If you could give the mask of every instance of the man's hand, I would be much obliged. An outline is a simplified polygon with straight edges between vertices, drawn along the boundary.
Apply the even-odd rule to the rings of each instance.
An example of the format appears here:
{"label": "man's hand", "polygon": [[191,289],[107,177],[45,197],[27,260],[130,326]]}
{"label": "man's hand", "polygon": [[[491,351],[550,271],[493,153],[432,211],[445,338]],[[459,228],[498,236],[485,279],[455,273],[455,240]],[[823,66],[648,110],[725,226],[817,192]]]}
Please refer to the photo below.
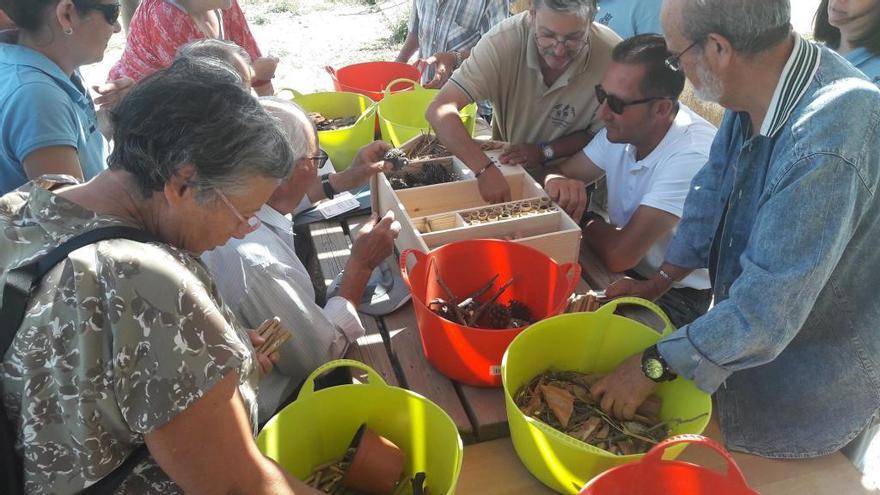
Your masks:
{"label": "man's hand", "polygon": [[625,277],[614,282],[606,288],[605,295],[609,298],[616,298],[629,296],[643,298],[651,301],[655,300],[668,290],[669,285],[656,279],[640,281],[627,277]]}
{"label": "man's hand", "polygon": [[569,179],[563,176],[555,174],[549,174],[545,180],[545,190],[551,200],[555,201],[561,208],[573,218],[575,222],[580,222],[584,212],[588,206],[588,198],[586,191],[585,183],[579,180],[573,179]]}
{"label": "man's hand", "polygon": [[495,165],[491,165],[482,172],[478,178],[478,185],[481,196],[486,202],[494,204],[511,201],[511,192],[510,187],[500,170]]}
{"label": "man's hand", "polygon": [[641,353],[637,353],[624,361],[611,373],[598,380],[591,388],[591,392],[599,401],[602,409],[618,419],[627,420],[633,419],[636,411],[642,404],[654,391],[657,384],[645,376],[641,367]]}
{"label": "man's hand", "polygon": [[[268,354],[255,353],[262,377],[269,374],[273,368],[274,364],[278,362],[280,355],[276,350]],[[249,337],[254,349],[258,349],[264,344],[266,340],[264,337],[260,336],[257,330],[247,330]]]}
{"label": "man's hand", "polygon": [[394,240],[398,237],[401,226],[395,219],[393,211],[389,211],[379,222],[378,216],[374,214],[371,222],[362,228],[358,237],[353,244],[349,263],[354,263],[370,272],[392,253]]}
{"label": "man's hand", "polygon": [[415,65],[422,73],[429,67],[434,66],[434,77],[424,85],[425,88],[432,89],[439,89],[445,84],[455,69],[456,63],[456,58],[453,52],[440,52],[426,59],[417,61]]}
{"label": "man's hand", "polygon": [[394,166],[391,163],[384,160],[384,156],[392,148],[388,143],[381,141],[375,141],[366,145],[360,149],[349,167],[339,174],[340,184],[340,188],[335,187],[338,184],[333,184],[335,189],[340,190],[348,190],[353,189],[367,183],[371,177],[381,172],[390,172]]}
{"label": "man's hand", "polygon": [[279,62],[279,58],[272,56],[262,57],[252,60],[252,65],[254,72],[253,79],[256,81],[267,81],[273,78]]}
{"label": "man's hand", "polygon": [[130,90],[134,86],[135,81],[128,77],[124,77],[99,85],[92,86],[92,90],[100,95],[93,101],[97,106],[104,107],[111,109],[115,107]]}
{"label": "man's hand", "polygon": [[499,157],[499,161],[503,164],[508,165],[518,165],[522,166],[531,165],[539,165],[543,163],[544,157],[540,146],[533,144],[516,144],[506,146],[504,150]]}

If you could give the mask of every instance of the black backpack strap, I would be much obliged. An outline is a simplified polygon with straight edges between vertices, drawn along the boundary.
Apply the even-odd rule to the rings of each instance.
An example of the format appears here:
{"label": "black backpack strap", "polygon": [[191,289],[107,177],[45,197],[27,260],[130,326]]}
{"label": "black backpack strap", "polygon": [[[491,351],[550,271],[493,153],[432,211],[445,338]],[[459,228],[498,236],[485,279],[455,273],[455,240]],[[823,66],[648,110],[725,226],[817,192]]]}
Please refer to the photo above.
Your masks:
{"label": "black backpack strap", "polygon": [[[142,242],[159,242],[158,238],[147,232],[137,228],[122,226],[115,226],[91,230],[68,240],[37,260],[9,271],[7,277],[0,304],[0,363],[3,360],[24,318],[27,305],[35,288],[44,275],[72,252],[82,247],[104,240],[122,238]],[[23,493],[21,461],[14,452],[14,442],[16,435],[8,429],[10,425],[4,408],[0,401],[0,458],[3,462],[0,471],[0,487],[3,493],[15,494]],[[148,456],[147,446],[140,446],[117,468],[107,476],[83,492],[93,495],[111,493],[122,483],[136,465]]]}

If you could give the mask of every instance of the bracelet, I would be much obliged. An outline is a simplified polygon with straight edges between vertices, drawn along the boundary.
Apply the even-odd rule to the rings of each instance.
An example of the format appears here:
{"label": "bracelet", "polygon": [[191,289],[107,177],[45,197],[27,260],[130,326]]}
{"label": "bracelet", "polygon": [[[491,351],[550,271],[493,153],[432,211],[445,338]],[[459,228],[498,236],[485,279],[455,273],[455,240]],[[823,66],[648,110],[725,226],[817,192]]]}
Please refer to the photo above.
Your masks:
{"label": "bracelet", "polygon": [[321,183],[323,191],[327,199],[333,199],[336,193],[329,180],[329,174],[321,175]]}
{"label": "bracelet", "polygon": [[251,86],[255,88],[258,87],[267,85],[271,83],[271,79],[263,79],[261,80],[252,80],[251,82]]}
{"label": "bracelet", "polygon": [[674,281],[672,277],[662,269],[660,269],[658,273],[660,277],[664,279],[670,283],[673,283]]}
{"label": "bracelet", "polygon": [[485,166],[475,173],[475,178],[479,178],[486,170],[495,165],[495,163],[494,162],[490,160]]}

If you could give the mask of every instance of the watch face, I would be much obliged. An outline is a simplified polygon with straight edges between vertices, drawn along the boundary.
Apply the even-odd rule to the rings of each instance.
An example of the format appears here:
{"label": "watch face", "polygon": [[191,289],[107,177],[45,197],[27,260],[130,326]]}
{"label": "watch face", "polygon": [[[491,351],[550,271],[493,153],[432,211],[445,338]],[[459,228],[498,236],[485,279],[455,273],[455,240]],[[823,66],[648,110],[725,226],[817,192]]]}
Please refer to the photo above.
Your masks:
{"label": "watch face", "polygon": [[644,372],[647,377],[653,380],[657,380],[662,376],[664,371],[662,363],[656,359],[648,359],[645,363],[645,368]]}
{"label": "watch face", "polygon": [[544,145],[542,149],[543,154],[546,159],[552,159],[554,154],[552,148],[548,145]]}

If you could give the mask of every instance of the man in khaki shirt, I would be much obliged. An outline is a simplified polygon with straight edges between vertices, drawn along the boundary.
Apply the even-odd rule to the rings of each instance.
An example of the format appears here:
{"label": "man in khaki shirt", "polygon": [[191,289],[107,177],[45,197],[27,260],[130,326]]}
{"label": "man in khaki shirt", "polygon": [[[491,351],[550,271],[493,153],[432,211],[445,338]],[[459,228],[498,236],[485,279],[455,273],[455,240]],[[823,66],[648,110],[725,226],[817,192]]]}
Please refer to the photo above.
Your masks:
{"label": "man in khaki shirt", "polygon": [[600,82],[611,60],[611,51],[621,39],[606,27],[592,23],[596,10],[596,0],[535,0],[530,10],[503,21],[481,39],[459,70],[455,72],[429,107],[426,116],[442,142],[477,175],[481,194],[486,201],[494,203],[511,200],[510,189],[500,172],[467,132],[457,115],[458,110],[472,102],[488,98],[494,106],[493,138],[511,143],[501,156],[502,163],[535,167],[553,159],[571,155],[579,151],[602,126],[596,115],[599,106],[593,88]]}

